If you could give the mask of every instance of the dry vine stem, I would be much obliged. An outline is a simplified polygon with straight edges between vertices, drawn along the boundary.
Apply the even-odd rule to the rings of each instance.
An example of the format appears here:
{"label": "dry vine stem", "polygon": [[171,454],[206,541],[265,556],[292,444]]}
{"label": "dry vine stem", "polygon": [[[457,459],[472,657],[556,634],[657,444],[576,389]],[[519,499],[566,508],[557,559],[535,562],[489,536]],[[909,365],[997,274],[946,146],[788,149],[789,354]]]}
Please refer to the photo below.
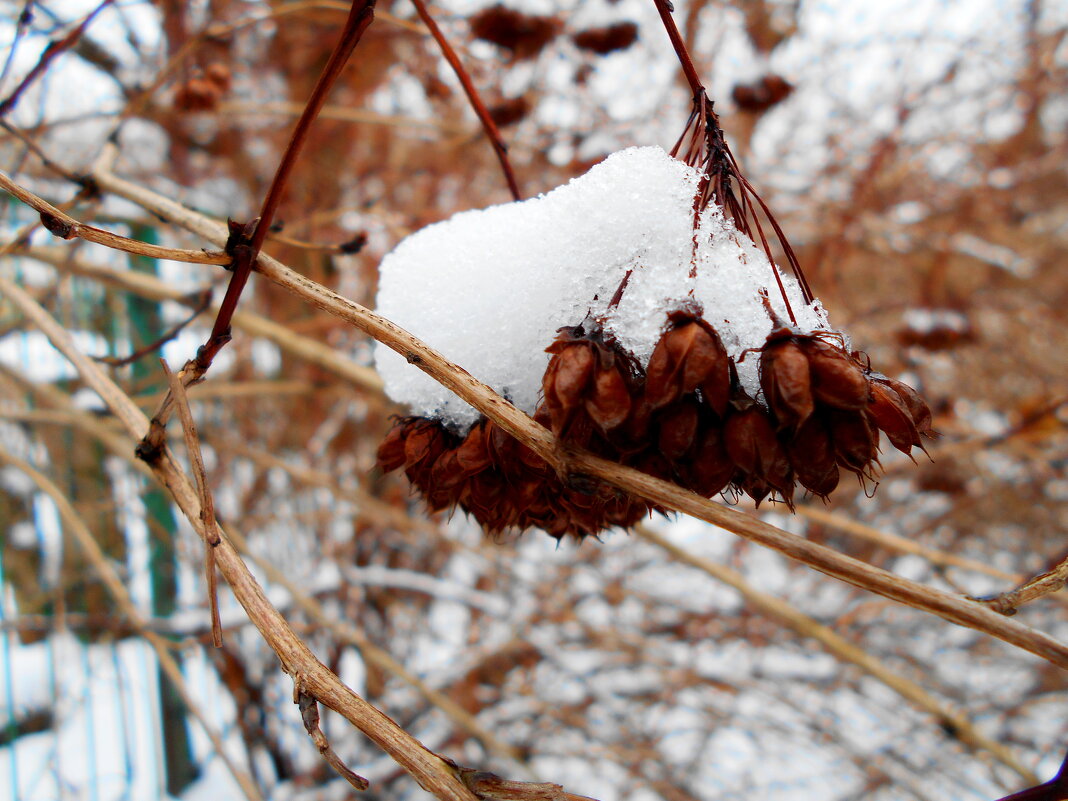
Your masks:
{"label": "dry vine stem", "polygon": [[[772,549],[835,578],[899,602],[936,614],[951,622],[989,634],[1058,665],[1068,669],[1068,644],[998,614],[978,603],[914,582],[777,528],[757,518],[715,503],[667,482],[589,454],[560,447],[549,432],[462,369],[402,329],[360,305],[299,274],[262,252],[257,260],[257,270],[274,283],[318,307],[349,322],[402,355],[535,451],[564,475],[586,474],[672,510],[694,516]],[[215,243],[226,239],[225,227],[175,202],[98,168],[91,173],[99,186]]]}

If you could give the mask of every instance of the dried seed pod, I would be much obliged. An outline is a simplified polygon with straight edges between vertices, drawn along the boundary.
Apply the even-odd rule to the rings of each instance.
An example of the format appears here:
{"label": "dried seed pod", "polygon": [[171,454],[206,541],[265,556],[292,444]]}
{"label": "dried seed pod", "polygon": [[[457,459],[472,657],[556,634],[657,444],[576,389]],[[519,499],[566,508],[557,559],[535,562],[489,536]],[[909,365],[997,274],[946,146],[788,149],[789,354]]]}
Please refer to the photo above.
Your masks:
{"label": "dried seed pod", "polygon": [[566,340],[562,336],[546,350],[554,354],[543,377],[543,393],[553,432],[559,436],[568,428],[575,410],[582,407],[586,392],[593,379],[595,366],[595,358],[590,342]]}
{"label": "dried seed pod", "polygon": [[855,411],[830,409],[827,414],[827,422],[838,465],[862,476],[868,474],[873,463],[877,462],[877,452],[878,434],[870,426],[866,415]]}
{"label": "dried seed pod", "polygon": [[878,381],[871,381],[872,399],[867,411],[875,425],[885,433],[893,446],[905,454],[910,454],[913,446],[923,448],[917,428],[908,409],[898,393]]}
{"label": "dried seed pod", "polygon": [[728,485],[736,472],[736,468],[725,447],[723,430],[717,426],[708,426],[698,436],[694,454],[681,470],[684,486],[704,497],[710,497],[724,490]]}
{"label": "dried seed pod", "polygon": [[801,427],[814,411],[814,401],[812,392],[809,362],[801,345],[789,338],[782,338],[780,330],[771,334],[761,353],[760,380],[766,401],[774,414],[780,429],[789,428],[796,430]]}
{"label": "dried seed pod", "polygon": [[603,433],[620,426],[628,419],[632,404],[630,389],[612,354],[604,349],[598,348],[601,357],[596,367],[592,388],[585,402],[585,409],[591,419],[598,425]]}
{"label": "dried seed pod", "polygon": [[653,412],[652,408],[644,396],[644,392],[640,390],[632,397],[629,415],[622,425],[608,432],[608,438],[611,443],[619,452],[624,454],[637,452],[646,447],[650,440],[650,430],[653,423]]}
{"label": "dried seed pod", "polygon": [[700,390],[707,404],[721,416],[725,413],[729,397],[730,384],[729,359],[720,338],[713,328],[704,321],[684,312],[677,312],[671,317],[670,327],[657,342],[646,369],[646,398],[651,407],[655,410],[677,401],[684,395]]}
{"label": "dried seed pod", "polygon": [[693,397],[682,400],[664,409],[659,416],[659,432],[658,441],[660,453],[670,461],[675,462],[683,459],[693,448],[698,431],[699,417],[699,405]]}
{"label": "dried seed pod", "polygon": [[815,495],[825,498],[837,487],[840,476],[835,452],[828,429],[819,415],[813,415],[785,443],[788,456],[799,483]]}
{"label": "dried seed pod", "polygon": [[456,466],[464,476],[469,476],[487,469],[491,467],[493,463],[488,448],[488,442],[485,430],[487,421],[483,420],[472,427],[463,441],[455,450],[455,456]]}
{"label": "dried seed pod", "polygon": [[431,473],[435,463],[449,445],[447,433],[439,422],[421,418],[413,421],[408,435],[405,441],[405,472],[411,482],[421,489],[429,486]]}
{"label": "dried seed pod", "polygon": [[919,434],[930,437],[938,436],[932,427],[933,418],[930,408],[920,395],[913,388],[902,382],[877,374],[872,377],[873,382],[883,385],[897,394],[907,409]]}
{"label": "dried seed pod", "polygon": [[862,410],[866,408],[870,398],[870,389],[868,380],[859,364],[842,349],[816,337],[801,340],[800,344],[809,362],[811,373],[811,389],[816,400],[836,409]]}
{"label": "dried seed pod", "polygon": [[377,453],[377,464],[383,472],[388,473],[404,465],[406,460],[405,451],[405,443],[409,430],[410,419],[402,419],[397,421],[380,444]]}
{"label": "dried seed pod", "polygon": [[758,502],[767,494],[756,497],[765,484],[778,491],[788,503],[792,501],[793,485],[793,474],[786,452],[776,437],[769,414],[751,399],[743,396],[732,401],[736,409],[728,417],[724,429],[724,440],[727,453],[743,476],[741,487]]}
{"label": "dried seed pod", "polygon": [[472,473],[465,472],[460,466],[457,459],[458,449],[449,449],[441,453],[432,466],[429,476],[428,487],[437,490],[454,492],[458,497],[461,493],[460,486]]}

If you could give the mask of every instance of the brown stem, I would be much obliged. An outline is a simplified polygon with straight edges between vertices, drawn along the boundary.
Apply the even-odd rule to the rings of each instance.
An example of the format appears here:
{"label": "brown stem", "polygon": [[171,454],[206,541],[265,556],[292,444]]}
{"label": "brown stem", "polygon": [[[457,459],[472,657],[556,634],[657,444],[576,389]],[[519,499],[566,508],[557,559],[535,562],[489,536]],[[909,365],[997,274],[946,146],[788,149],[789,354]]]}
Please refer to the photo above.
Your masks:
{"label": "brown stem", "polygon": [[507,153],[507,148],[497,127],[480,97],[469,75],[439,27],[430,15],[423,0],[412,0],[418,14],[431,33],[460,82],[482,125],[484,130],[494,149],[514,200],[518,201],[522,199]]}
{"label": "brown stem", "polygon": [[683,71],[696,103],[699,96],[707,94],[701,82],[683,39],[672,17],[672,7],[668,0],[653,0],[659,13],[672,44],[681,64]]}
{"label": "brown stem", "polygon": [[229,339],[230,323],[241,294],[277,211],[285,186],[310,131],[311,126],[354,49],[373,20],[376,0],[354,0],[340,38],[318,80],[303,112],[294,129],[265,198],[254,230],[247,241],[239,241],[233,249],[233,274],[208,341],[197,358],[198,367],[206,372],[217,353]]}
{"label": "brown stem", "polygon": [[199,250],[187,250],[163,247],[122,236],[100,228],[82,223],[13,181],[4,174],[0,172],[0,187],[19,200],[40,213],[41,223],[53,235],[66,240],[78,238],[118,250],[157,259],[167,259],[184,262],[221,265],[229,262],[229,257],[220,252],[210,252]]}

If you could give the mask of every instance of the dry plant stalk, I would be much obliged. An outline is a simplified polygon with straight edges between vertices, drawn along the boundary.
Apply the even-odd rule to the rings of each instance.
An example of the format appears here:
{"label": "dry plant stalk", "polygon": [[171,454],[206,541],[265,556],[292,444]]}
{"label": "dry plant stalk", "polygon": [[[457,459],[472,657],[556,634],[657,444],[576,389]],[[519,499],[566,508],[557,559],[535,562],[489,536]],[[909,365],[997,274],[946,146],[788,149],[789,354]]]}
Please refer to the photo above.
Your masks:
{"label": "dry plant stalk", "polygon": [[[550,433],[462,369],[387,320],[297,273],[263,253],[257,261],[257,271],[275,283],[317,307],[352,324],[393,349],[462,398],[541,457],[563,475],[588,475],[674,511],[686,513],[768,547],[826,574],[894,600],[935,614],[949,621],[990,634],[1068,669],[1068,646],[1043,633],[1015,623],[977,603],[913,582],[827,548],[633,469],[583,453],[559,448]],[[226,241],[223,227],[174,201],[126,181],[99,168],[92,173],[101,188],[133,202],[211,242]]]}

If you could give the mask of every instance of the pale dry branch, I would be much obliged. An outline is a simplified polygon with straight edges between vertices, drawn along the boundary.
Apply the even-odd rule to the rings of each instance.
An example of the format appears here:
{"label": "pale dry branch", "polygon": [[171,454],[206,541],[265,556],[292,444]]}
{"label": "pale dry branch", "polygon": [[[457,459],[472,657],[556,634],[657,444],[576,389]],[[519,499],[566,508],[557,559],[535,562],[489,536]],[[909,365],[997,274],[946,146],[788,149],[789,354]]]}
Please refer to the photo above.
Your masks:
{"label": "pale dry branch", "polygon": [[[990,635],[1068,669],[1068,645],[1044,633],[1012,621],[971,600],[911,581],[780,529],[765,522],[628,467],[558,445],[550,433],[474,377],[402,329],[364,307],[291,270],[263,252],[257,260],[257,271],[273,282],[315,306],[350,323],[397,352],[531,448],[565,477],[583,475],[593,477],[658,505],[704,520],[788,556],[832,577],[896,601],[935,614],[949,621]],[[221,226],[174,201],[99,169],[92,174],[102,189],[117,194],[210,241],[226,240]]]}
{"label": "pale dry branch", "polygon": [[[238,309],[232,320],[234,327],[251,335],[264,338],[286,353],[320,367],[342,379],[366,390],[381,393],[383,386],[381,378],[372,368],[359,364],[318,341],[255,313]],[[118,270],[91,262],[78,256],[72,257],[63,248],[32,246],[21,251],[27,256],[49,264],[61,271],[94,279],[113,287],[155,300],[170,300],[186,304],[190,303],[190,296],[154,276],[130,270]],[[194,388],[192,398],[198,390]]]}
{"label": "pale dry branch", "polygon": [[991,598],[982,598],[976,599],[998,612],[1005,615],[1013,615],[1017,612],[1019,607],[1062,590],[1068,581],[1068,557],[1051,569],[1042,573],[1030,579],[1015,589]]}
{"label": "pale dry branch", "polygon": [[636,536],[657,546],[678,561],[693,567],[734,588],[754,608],[789,627],[802,636],[813,638],[838,659],[856,666],[881,682],[903,698],[934,717],[938,722],[971,748],[987,752],[1029,782],[1037,782],[1037,776],[1017,760],[1010,749],[982,734],[967,717],[933,696],[920,685],[897,672],[888,665],[825,625],[802,612],[791,604],[754,586],[735,570],[688,551],[646,526],[640,525],[633,530]]}
{"label": "pale dry branch", "polygon": [[320,625],[332,633],[338,640],[356,647],[367,662],[400,679],[414,688],[430,703],[442,711],[459,727],[478,740],[490,753],[511,763],[519,770],[528,770],[520,763],[521,755],[517,749],[507,744],[487,729],[471,714],[446,694],[431,687],[394,658],[389,652],[374,644],[363,631],[351,624],[345,623],[328,614],[317,600],[305,592],[270,562],[250,552],[242,536],[228,525],[226,534],[244,554],[261,570],[269,581],[286,589],[295,604]]}
{"label": "pale dry branch", "polygon": [[0,172],[0,187],[16,198],[40,213],[42,225],[53,235],[66,240],[78,238],[114,249],[153,258],[204,264],[225,265],[232,261],[230,257],[221,251],[217,252],[178,249],[159,246],[122,236],[98,227],[82,223],[28,190],[22,187]]}

